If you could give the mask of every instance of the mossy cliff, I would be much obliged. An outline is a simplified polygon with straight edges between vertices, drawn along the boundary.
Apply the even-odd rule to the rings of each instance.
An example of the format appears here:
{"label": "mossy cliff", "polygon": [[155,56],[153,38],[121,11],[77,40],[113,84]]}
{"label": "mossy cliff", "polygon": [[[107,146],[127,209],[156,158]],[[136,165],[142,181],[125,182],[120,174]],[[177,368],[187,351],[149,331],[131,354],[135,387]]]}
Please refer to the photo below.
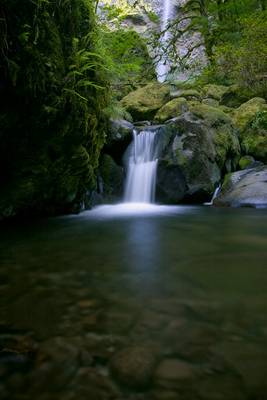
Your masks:
{"label": "mossy cliff", "polygon": [[103,112],[107,102],[107,86],[104,63],[99,49],[97,28],[92,1],[86,0],[38,0],[29,2],[28,0],[2,0],[0,7],[1,20],[0,39],[0,168],[0,215],[5,216],[28,212],[45,213],[57,213],[79,209],[86,196],[86,192],[95,188],[95,173],[98,166],[99,155],[105,140],[105,118]]}

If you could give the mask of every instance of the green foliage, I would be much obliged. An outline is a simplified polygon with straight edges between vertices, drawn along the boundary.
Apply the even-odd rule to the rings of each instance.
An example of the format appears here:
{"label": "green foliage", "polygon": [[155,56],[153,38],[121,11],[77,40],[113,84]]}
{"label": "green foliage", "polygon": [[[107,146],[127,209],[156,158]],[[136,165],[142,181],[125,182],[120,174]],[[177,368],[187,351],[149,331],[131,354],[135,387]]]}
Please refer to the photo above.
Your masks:
{"label": "green foliage", "polygon": [[215,53],[214,76],[218,79],[237,83],[247,95],[265,97],[267,96],[267,77],[266,73],[267,69],[267,15],[265,11],[240,20],[241,34],[241,39],[233,43],[226,43],[218,46]]}
{"label": "green foliage", "polygon": [[121,29],[113,30],[112,31],[108,29],[103,30],[103,45],[106,56],[106,61],[109,67],[110,75],[115,96],[120,98],[125,96],[130,91],[147,82],[154,79],[154,69],[148,53],[145,41],[133,30]]}
{"label": "green foliage", "polygon": [[6,204],[13,203],[13,213],[30,208],[37,211],[60,212],[71,209],[82,201],[84,194],[95,186],[95,171],[98,165],[99,154],[105,141],[105,116],[102,110],[106,107],[108,86],[106,68],[98,39],[99,35],[95,19],[93,3],[89,0],[3,0],[0,7],[2,19],[0,32],[4,32],[0,41],[0,97],[1,101],[0,122],[1,126],[0,135],[1,144],[0,157],[0,183]]}

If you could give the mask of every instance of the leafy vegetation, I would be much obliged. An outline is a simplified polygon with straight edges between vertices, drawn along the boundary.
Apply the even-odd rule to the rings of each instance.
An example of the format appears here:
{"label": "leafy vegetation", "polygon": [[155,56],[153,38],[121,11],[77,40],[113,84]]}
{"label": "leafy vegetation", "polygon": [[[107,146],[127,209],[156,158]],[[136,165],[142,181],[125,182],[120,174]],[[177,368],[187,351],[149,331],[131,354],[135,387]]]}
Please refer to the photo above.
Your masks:
{"label": "leafy vegetation", "polygon": [[105,118],[103,111],[107,103],[107,90],[108,86],[105,62],[99,46],[97,29],[93,5],[90,0],[4,0],[0,4],[0,58],[0,95],[1,101],[0,122],[1,126],[0,139],[0,177],[1,193],[5,193],[5,198],[1,198],[1,213],[12,214],[30,208],[39,212],[55,212],[68,210],[80,205],[86,192],[95,186],[95,171],[98,165],[99,155],[105,140]]}

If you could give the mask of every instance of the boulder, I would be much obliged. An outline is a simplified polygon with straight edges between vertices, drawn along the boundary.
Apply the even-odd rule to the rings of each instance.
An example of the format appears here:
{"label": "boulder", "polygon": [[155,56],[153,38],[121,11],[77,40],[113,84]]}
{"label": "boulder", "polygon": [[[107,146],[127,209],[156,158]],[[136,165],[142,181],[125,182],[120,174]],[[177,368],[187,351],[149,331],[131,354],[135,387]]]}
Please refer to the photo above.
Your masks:
{"label": "boulder", "polygon": [[104,196],[105,201],[116,200],[122,197],[123,190],[123,185],[124,177],[123,168],[115,163],[112,157],[106,154],[103,154],[100,160],[99,175],[99,191],[102,196]]}
{"label": "boulder", "polygon": [[257,168],[247,169],[230,174],[226,176],[221,192],[214,202],[214,206],[235,207],[267,207],[267,166],[263,166]]}
{"label": "boulder", "polygon": [[109,133],[107,142],[104,148],[104,152],[110,155],[115,160],[117,164],[122,165],[122,156],[128,146],[132,140],[133,136],[134,125],[126,120],[119,119],[117,120],[110,120],[109,129]]}
{"label": "boulder", "polygon": [[260,98],[254,98],[243,104],[234,112],[233,116],[233,120],[235,124],[240,130],[240,139],[242,150],[245,154],[253,157],[265,163],[267,162],[267,105],[264,99]]}
{"label": "boulder", "polygon": [[240,147],[236,130],[232,124],[230,117],[220,110],[200,104],[196,105],[190,106],[190,111],[177,118],[172,119],[166,124],[158,128],[158,139],[160,144],[161,154],[158,166],[157,193],[157,200],[167,203],[179,203],[183,198],[190,202],[203,202],[209,200],[215,188],[221,180],[222,174],[226,171],[230,171],[235,169],[240,158]]}
{"label": "boulder", "polygon": [[237,85],[232,85],[228,87],[228,88],[222,95],[220,102],[220,105],[226,106],[231,108],[235,108],[240,106],[240,105],[248,100],[247,96],[243,94],[239,86]]}
{"label": "boulder", "polygon": [[128,387],[136,389],[142,389],[148,386],[152,378],[153,373],[156,361],[156,359],[152,351],[145,347],[136,346],[132,346],[124,349],[115,354],[111,361],[111,371],[116,380],[117,380],[122,384]]}
{"label": "boulder", "polygon": [[178,89],[180,90],[173,91],[171,94],[171,98],[178,98],[180,97],[185,98],[189,100],[200,100],[202,96],[200,92],[198,90],[194,89]]}
{"label": "boulder", "polygon": [[243,156],[239,161],[239,167],[241,170],[248,169],[252,167],[253,167],[254,163],[255,163],[255,159],[251,156]]}
{"label": "boulder", "polygon": [[245,103],[244,103],[238,108],[234,111],[233,116],[233,120],[235,124],[240,130],[241,132],[245,129],[247,125],[255,116],[258,112],[267,111],[267,105],[265,99],[256,97],[251,99]]}
{"label": "boulder", "polygon": [[166,84],[162,84],[155,82],[156,83],[151,83],[130,93],[125,97],[121,100],[121,104],[132,116],[134,121],[147,120],[153,120],[156,113],[161,107],[169,101],[170,95],[170,87]]}
{"label": "boulder", "polygon": [[215,98],[206,98],[202,100],[202,103],[209,106],[215,107],[219,107],[219,101],[214,99]]}
{"label": "boulder", "polygon": [[225,93],[227,93],[229,89],[229,87],[221,85],[210,84],[203,86],[203,94],[205,98],[211,98],[215,100],[220,101]]}
{"label": "boulder", "polygon": [[188,106],[187,102],[185,98],[175,98],[166,104],[159,110],[154,118],[156,122],[161,123],[165,122],[169,119],[180,116],[182,114],[186,111],[188,111]]}

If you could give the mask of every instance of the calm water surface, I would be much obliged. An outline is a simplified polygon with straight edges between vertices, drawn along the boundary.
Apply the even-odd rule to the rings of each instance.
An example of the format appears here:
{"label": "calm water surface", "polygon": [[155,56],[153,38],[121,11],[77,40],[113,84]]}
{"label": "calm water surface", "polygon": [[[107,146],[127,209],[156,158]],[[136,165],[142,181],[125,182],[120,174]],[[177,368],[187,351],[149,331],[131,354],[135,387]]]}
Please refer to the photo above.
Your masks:
{"label": "calm water surface", "polygon": [[164,207],[142,211],[106,207],[79,215],[1,226],[0,243],[0,399],[77,400],[129,400],[267,400],[267,211],[247,209],[219,209],[207,207]]}

